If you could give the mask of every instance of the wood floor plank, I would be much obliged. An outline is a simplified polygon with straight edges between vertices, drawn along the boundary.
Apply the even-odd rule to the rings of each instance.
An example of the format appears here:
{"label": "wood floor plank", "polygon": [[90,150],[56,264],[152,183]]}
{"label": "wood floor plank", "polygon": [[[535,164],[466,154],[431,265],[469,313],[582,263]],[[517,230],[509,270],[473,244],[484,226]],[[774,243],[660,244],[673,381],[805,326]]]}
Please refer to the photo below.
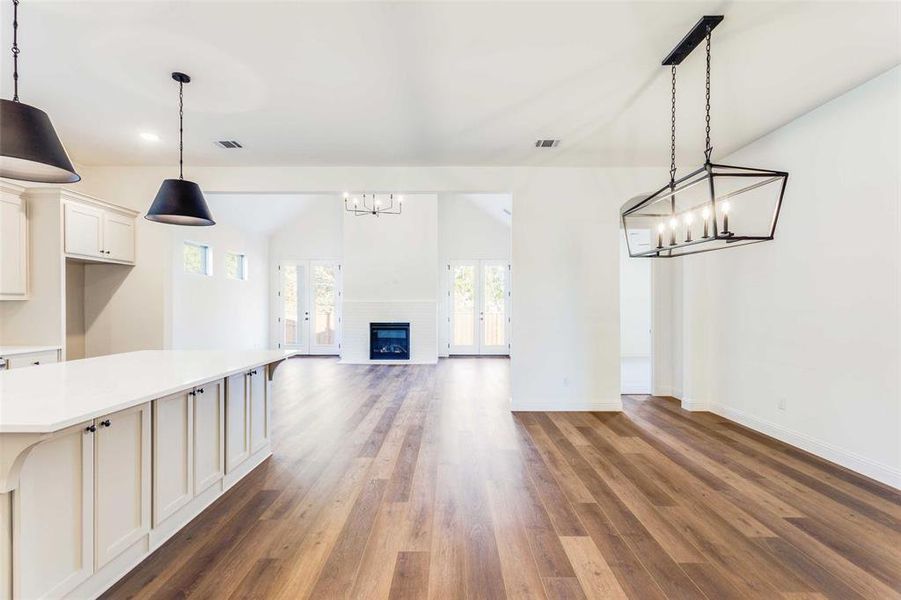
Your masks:
{"label": "wood floor plank", "polygon": [[603,558],[590,537],[562,537],[561,541],[575,571],[584,593],[589,600],[616,599],[623,599],[627,598],[610,567]]}
{"label": "wood floor plank", "polygon": [[273,455],[106,593],[103,598],[252,598],[380,600],[387,598],[473,599],[490,598],[625,598],[641,600],[684,598],[901,599],[901,493],[712,414],[685,412],[674,399],[624,395],[622,413],[510,413],[509,361],[502,359],[451,359],[432,366],[341,365],[333,357],[286,360],[271,386]]}
{"label": "wood floor plank", "polygon": [[390,600],[418,600],[427,596],[428,590],[429,568],[429,557],[427,552],[399,552],[397,558],[389,594]]}

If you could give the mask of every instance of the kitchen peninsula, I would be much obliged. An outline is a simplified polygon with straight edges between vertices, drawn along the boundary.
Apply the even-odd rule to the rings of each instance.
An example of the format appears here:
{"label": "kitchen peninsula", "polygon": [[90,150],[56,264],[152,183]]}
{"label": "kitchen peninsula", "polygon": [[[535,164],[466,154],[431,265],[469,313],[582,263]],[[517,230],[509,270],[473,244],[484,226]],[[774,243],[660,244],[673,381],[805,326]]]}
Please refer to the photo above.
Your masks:
{"label": "kitchen peninsula", "polygon": [[282,351],[140,351],[0,372],[0,598],[37,598],[94,597],[103,592],[270,455],[270,383],[278,364],[294,353]]}

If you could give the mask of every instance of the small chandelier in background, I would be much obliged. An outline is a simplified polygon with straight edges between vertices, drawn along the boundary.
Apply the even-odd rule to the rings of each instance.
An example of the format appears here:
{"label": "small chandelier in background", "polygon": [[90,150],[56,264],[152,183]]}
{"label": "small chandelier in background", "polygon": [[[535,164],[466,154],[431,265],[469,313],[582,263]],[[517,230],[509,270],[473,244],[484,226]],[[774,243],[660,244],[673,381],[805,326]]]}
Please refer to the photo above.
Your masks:
{"label": "small chandelier in background", "polygon": [[348,193],[344,193],[344,198],[345,210],[352,213],[357,216],[371,215],[377,217],[383,214],[397,215],[402,213],[403,201],[403,196],[397,196],[397,203],[395,206],[395,198],[393,193],[385,195],[373,194],[352,195]]}
{"label": "small chandelier in background", "polygon": [[[671,159],[669,183],[651,195],[634,198],[621,207],[621,217],[630,257],[666,258],[773,240],[788,176],[786,172],[711,163],[710,116],[711,31],[723,20],[723,16],[704,16],[662,62],[663,66],[671,66],[672,80],[671,113]],[[706,103],[705,108],[706,140],[703,166],[686,176],[676,180],[676,68],[701,42],[706,40]],[[650,244],[640,246],[632,241],[646,238],[652,235]]]}

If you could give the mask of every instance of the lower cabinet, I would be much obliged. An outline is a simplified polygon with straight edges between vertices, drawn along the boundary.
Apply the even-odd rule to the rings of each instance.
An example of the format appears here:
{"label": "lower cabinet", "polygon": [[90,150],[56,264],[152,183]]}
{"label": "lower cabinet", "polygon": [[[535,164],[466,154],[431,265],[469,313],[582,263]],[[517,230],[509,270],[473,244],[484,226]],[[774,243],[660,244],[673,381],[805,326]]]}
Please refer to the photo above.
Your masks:
{"label": "lower cabinet", "polygon": [[269,421],[268,388],[266,377],[266,367],[257,367],[248,374],[248,382],[249,396],[248,400],[250,417],[250,449],[253,454],[269,442]]}
{"label": "lower cabinet", "polygon": [[13,598],[33,599],[62,597],[93,574],[93,536],[84,533],[94,531],[93,479],[94,457],[94,435],[80,425],[59,433],[53,438],[37,445],[27,457],[22,469],[18,487],[13,494],[13,577]]}
{"label": "lower cabinet", "polygon": [[247,409],[247,373],[241,373],[230,376],[226,381],[226,472],[232,471],[250,456],[249,423],[249,417]]}
{"label": "lower cabinet", "polygon": [[226,394],[226,472],[231,472],[240,465],[255,452],[265,446],[269,440],[269,421],[268,388],[266,380],[266,367],[262,366],[240,374],[233,375],[227,379]]}
{"label": "lower cabinet", "polygon": [[150,531],[150,405],[142,404],[63,431],[34,447],[23,464],[18,487],[13,495],[13,597],[31,599],[63,597]]}
{"label": "lower cabinet", "polygon": [[225,470],[225,393],[223,380],[204,385],[196,390],[193,398],[194,410],[193,468],[194,494],[198,495],[222,478]]}
{"label": "lower cabinet", "polygon": [[133,544],[150,531],[151,485],[151,417],[149,404],[144,404],[95,420],[94,461],[94,475],[95,569],[99,569]]}
{"label": "lower cabinet", "polygon": [[194,412],[192,399],[195,392],[182,391],[178,393],[153,401],[153,522],[154,528],[190,501],[193,496],[193,420]]}

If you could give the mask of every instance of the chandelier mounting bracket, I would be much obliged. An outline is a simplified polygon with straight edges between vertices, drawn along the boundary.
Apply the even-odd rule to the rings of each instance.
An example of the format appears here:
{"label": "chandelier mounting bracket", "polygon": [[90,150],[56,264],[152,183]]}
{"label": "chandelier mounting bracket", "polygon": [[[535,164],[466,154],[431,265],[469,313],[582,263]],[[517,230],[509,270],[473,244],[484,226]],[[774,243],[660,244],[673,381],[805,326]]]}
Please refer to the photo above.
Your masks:
{"label": "chandelier mounting bracket", "polygon": [[711,16],[703,16],[667,56],[662,60],[662,65],[667,66],[678,65],[702,42],[706,39],[708,32],[713,30],[723,19],[723,15],[713,15]]}

